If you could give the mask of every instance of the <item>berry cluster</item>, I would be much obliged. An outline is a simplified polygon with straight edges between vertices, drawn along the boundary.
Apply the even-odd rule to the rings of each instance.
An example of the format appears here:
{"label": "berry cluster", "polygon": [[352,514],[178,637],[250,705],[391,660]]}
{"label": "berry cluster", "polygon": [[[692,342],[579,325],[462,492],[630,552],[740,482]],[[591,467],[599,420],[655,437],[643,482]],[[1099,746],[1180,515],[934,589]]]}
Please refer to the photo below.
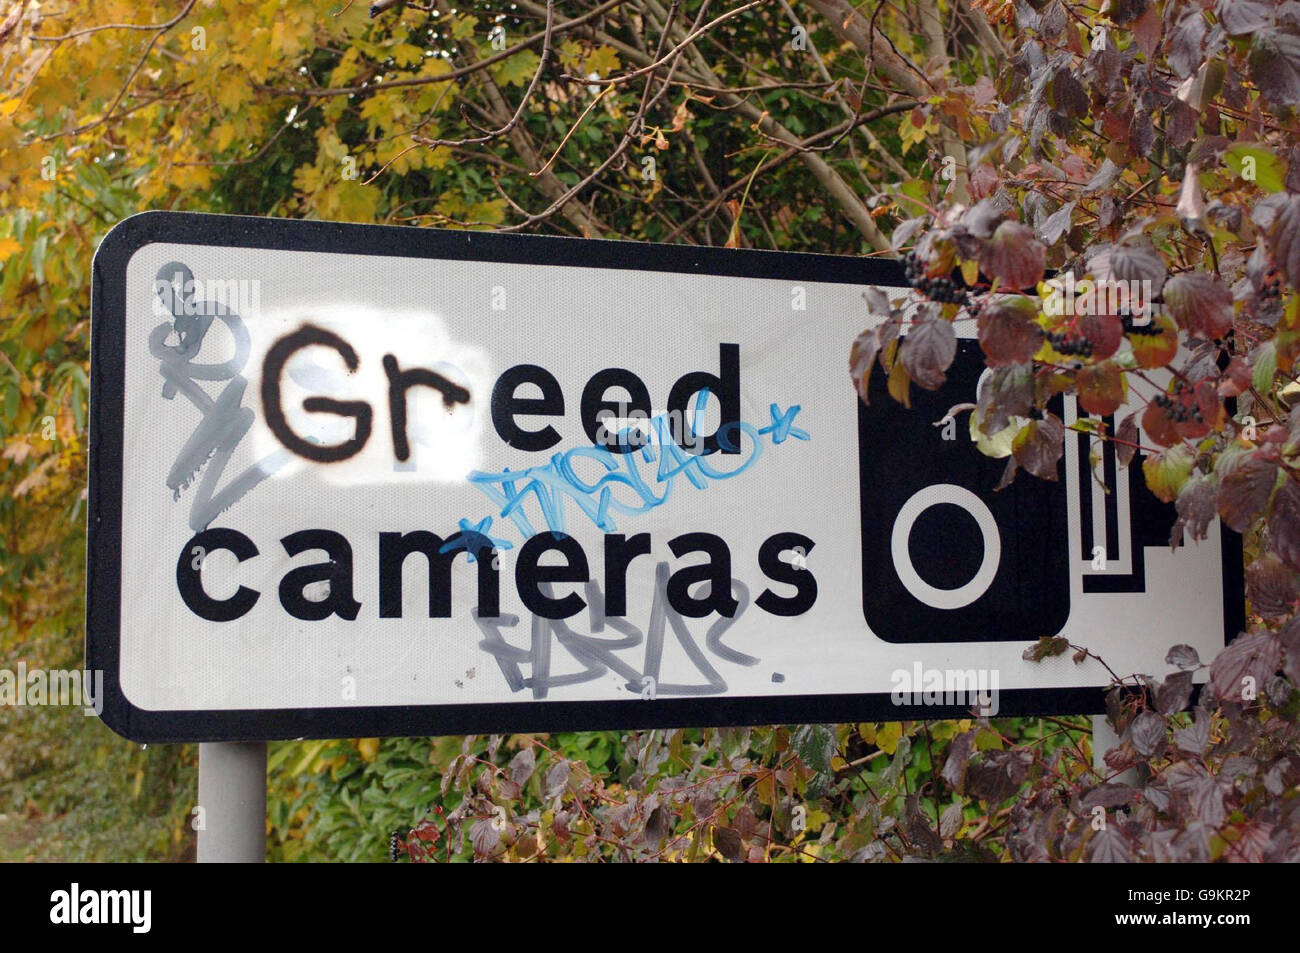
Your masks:
{"label": "berry cluster", "polygon": [[969,300],[969,294],[964,288],[960,287],[949,277],[933,278],[927,275],[924,264],[914,252],[908,252],[904,258],[905,276],[909,285],[931,300],[940,303],[953,303],[965,306]]}
{"label": "berry cluster", "polygon": [[1262,280],[1258,295],[1261,300],[1280,299],[1282,292],[1282,277],[1275,266],[1270,268]]}
{"label": "berry cluster", "polygon": [[1054,350],[1063,355],[1090,358],[1093,352],[1093,343],[1085,338],[1067,331],[1053,331],[1046,336]]}
{"label": "berry cluster", "polygon": [[1154,403],[1163,410],[1168,419],[1176,424],[1191,421],[1198,423],[1203,423],[1203,416],[1198,405],[1194,400],[1190,400],[1185,386],[1180,380],[1175,382],[1174,395],[1159,394],[1152,399]]}
{"label": "berry cluster", "polygon": [[1140,319],[1142,323],[1137,323],[1137,319],[1126,309],[1120,311],[1118,315],[1121,321],[1123,331],[1126,335],[1139,336],[1161,336],[1163,332],[1162,328],[1149,313],[1144,317]]}

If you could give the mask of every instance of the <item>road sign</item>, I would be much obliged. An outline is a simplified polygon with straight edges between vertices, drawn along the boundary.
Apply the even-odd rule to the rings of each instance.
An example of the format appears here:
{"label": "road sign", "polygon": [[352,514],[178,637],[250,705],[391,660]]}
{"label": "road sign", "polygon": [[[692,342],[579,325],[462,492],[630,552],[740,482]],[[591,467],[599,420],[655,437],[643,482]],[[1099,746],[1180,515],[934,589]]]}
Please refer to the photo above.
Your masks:
{"label": "road sign", "polygon": [[[942,717],[978,708],[991,714],[1097,711],[1108,674],[1096,663],[1024,662],[1025,643],[1058,633],[1101,654],[1116,672],[1164,673],[1164,652],[1181,641],[1210,657],[1241,625],[1240,542],[1215,524],[1202,544],[1167,545],[1172,516],[1107,450],[1090,470],[1088,436],[1069,434],[1057,483],[1021,476],[995,493],[1003,462],[982,456],[961,427],[934,426],[954,405],[973,400],[983,367],[974,341],[963,340],[948,382],[937,392],[914,390],[910,411],[879,392],[866,407],[848,379],[847,349],[866,323],[865,287],[902,285],[900,266],[870,259],[154,212],[128,218],[106,237],[94,261],[87,649],[90,667],[105,671],[105,721],[133,740],[225,740]],[[1068,424],[1078,413],[1068,398],[1059,408]]]}

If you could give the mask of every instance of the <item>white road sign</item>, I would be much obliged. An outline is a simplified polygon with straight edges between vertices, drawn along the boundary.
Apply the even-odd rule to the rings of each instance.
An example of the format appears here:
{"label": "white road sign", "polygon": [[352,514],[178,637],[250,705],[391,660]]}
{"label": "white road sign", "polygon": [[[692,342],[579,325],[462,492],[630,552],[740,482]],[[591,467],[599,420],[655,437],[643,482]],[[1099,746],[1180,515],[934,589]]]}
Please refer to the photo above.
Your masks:
{"label": "white road sign", "polygon": [[1209,657],[1236,631],[1242,615],[1239,542],[1215,525],[1204,543],[1168,546],[1171,513],[1107,453],[1089,474],[1087,436],[1070,434],[1056,484],[1021,474],[1008,490],[993,492],[1003,464],[980,454],[960,427],[934,427],[950,406],[974,399],[983,364],[973,341],[963,341],[947,385],[903,408],[882,395],[864,407],[847,374],[848,347],[865,323],[864,288],[903,283],[897,264],[851,258],[152,212],[126,219],[106,237],[94,261],[88,658],[105,676],[105,721],[133,740],[215,740],[939,717],[979,707],[994,714],[1097,711],[1108,676],[1100,664],[1022,660],[1027,642],[1060,634],[1101,654],[1115,671],[1164,674],[1167,648],[1185,642]]}

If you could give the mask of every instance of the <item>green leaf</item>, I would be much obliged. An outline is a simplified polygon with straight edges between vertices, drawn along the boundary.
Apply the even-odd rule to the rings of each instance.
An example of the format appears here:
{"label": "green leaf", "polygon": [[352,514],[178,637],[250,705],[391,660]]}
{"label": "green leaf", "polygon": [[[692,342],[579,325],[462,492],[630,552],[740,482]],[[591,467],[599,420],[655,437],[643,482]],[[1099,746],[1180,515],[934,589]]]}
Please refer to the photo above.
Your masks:
{"label": "green leaf", "polygon": [[882,750],[892,756],[896,751],[903,734],[901,722],[889,722],[881,724],[875,733],[875,744]]}
{"label": "green leaf", "polygon": [[478,24],[478,20],[475,16],[457,16],[453,21],[451,29],[452,37],[457,40],[464,40],[473,35]]}
{"label": "green leaf", "polygon": [[992,434],[985,434],[981,428],[979,416],[973,412],[969,418],[969,427],[971,438],[980,452],[986,456],[996,459],[1011,457],[1014,439],[1022,426],[1026,423],[1026,419],[1021,417],[1012,417],[1006,426]]}
{"label": "green leaf", "polygon": [[835,725],[825,724],[800,725],[791,736],[791,743],[797,756],[810,768],[819,774],[829,772],[836,749]]}
{"label": "green leaf", "polygon": [[1277,370],[1277,356],[1275,342],[1271,340],[1257,347],[1253,356],[1252,383],[1256,390],[1262,393],[1268,393],[1271,389]]}
{"label": "green leaf", "polygon": [[1042,637],[1022,653],[1022,658],[1027,661],[1037,662],[1064,654],[1071,647],[1068,639],[1058,636],[1056,637]]}
{"label": "green leaf", "polygon": [[[1223,161],[1237,176],[1252,182],[1269,193],[1281,191],[1284,186],[1284,171],[1278,158],[1269,150],[1260,146],[1245,144],[1235,144],[1224,153]],[[1247,158],[1253,161],[1247,163]]]}
{"label": "green leaf", "polygon": [[530,50],[524,50],[511,56],[493,68],[493,75],[498,83],[504,85],[525,86],[531,81],[537,70],[540,60],[539,56]]}
{"label": "green leaf", "polygon": [[1157,498],[1167,503],[1174,502],[1183,485],[1190,476],[1194,460],[1193,451],[1184,444],[1178,444],[1158,454],[1144,458],[1143,469],[1148,487]]}

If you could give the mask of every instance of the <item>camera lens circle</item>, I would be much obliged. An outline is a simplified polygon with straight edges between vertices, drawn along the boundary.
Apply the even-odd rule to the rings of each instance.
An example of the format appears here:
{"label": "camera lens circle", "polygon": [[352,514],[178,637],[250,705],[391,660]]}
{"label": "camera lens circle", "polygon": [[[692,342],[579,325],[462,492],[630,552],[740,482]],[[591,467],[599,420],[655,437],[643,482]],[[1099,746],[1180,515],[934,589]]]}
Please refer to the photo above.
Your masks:
{"label": "camera lens circle", "polygon": [[[932,607],[947,610],[959,609],[973,603],[985,593],[996,577],[1001,555],[1000,533],[993,515],[985,503],[970,490],[953,484],[935,484],[923,488],[907,500],[896,515],[891,540],[891,552],[895,570],[901,582],[916,599]],[[909,549],[910,536],[917,519],[923,512],[938,504],[951,504],[960,507],[975,519],[983,538],[983,558],[974,576],[964,585],[951,589],[941,589],[931,585],[923,579],[914,566]]]}

